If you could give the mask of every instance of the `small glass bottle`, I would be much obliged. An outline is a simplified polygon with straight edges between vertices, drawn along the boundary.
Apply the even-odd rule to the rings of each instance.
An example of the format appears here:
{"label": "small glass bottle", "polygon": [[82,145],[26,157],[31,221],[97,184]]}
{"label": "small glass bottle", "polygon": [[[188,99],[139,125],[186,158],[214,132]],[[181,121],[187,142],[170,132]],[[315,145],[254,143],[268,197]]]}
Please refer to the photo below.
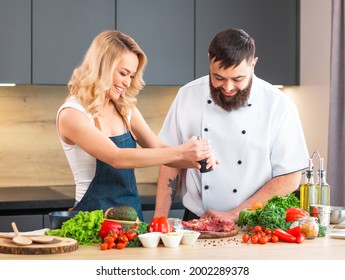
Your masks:
{"label": "small glass bottle", "polygon": [[326,181],[326,170],[321,170],[320,173],[320,180],[321,178],[320,186],[320,190],[321,194],[320,203],[322,205],[330,206],[330,187],[328,183]]}
{"label": "small glass bottle", "polygon": [[326,181],[326,170],[323,169],[323,163],[324,159],[322,157],[320,160],[320,170],[318,170],[318,176],[319,180],[317,185],[319,186],[320,192],[320,203],[321,205],[330,206],[330,187],[328,183]]}
{"label": "small glass bottle", "polygon": [[305,183],[300,185],[300,189],[299,187],[300,193],[300,207],[309,213],[310,209],[309,209],[311,204],[310,203],[310,188],[314,188],[312,187],[315,186],[314,181],[314,177],[313,170],[312,161],[313,160],[309,159],[309,166],[307,170],[306,171]]}

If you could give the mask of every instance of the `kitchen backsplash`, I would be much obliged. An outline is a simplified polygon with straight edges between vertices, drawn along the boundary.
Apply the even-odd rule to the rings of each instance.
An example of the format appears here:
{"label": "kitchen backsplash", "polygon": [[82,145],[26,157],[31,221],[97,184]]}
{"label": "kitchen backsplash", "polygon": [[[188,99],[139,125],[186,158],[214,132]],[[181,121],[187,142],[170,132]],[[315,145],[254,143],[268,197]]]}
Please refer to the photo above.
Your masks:
{"label": "kitchen backsplash", "polygon": [[[57,135],[55,122],[57,109],[63,103],[68,91],[66,86],[43,86],[21,85],[14,87],[0,87],[0,187],[25,186],[47,186],[74,185],[72,175]],[[177,92],[178,87],[150,86],[141,91],[138,97],[138,107],[154,132],[158,133],[169,107]],[[137,183],[149,183],[156,182],[158,173],[158,167],[136,169]]]}

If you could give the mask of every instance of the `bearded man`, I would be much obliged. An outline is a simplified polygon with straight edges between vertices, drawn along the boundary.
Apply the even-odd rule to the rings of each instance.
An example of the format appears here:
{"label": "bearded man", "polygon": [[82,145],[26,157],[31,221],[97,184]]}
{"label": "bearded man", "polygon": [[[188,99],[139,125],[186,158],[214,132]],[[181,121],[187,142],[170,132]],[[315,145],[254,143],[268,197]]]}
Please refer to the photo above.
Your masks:
{"label": "bearded man", "polygon": [[239,213],[243,208],[250,208],[253,202],[265,202],[275,195],[284,196],[296,190],[300,184],[302,172],[307,167],[309,155],[302,127],[296,106],[284,93],[254,74],[254,69],[258,59],[255,55],[255,43],[253,38],[241,29],[227,29],[217,34],[210,44],[208,53],[210,62],[209,75],[199,78],[181,87],[168,113],[159,135],[168,145],[179,145],[194,135],[210,140],[214,156],[219,162],[217,169],[203,174],[196,169],[178,169],[161,166],[158,177],[155,216],[169,215],[170,207],[179,187],[185,209],[183,220],[217,217],[228,218],[237,221]]}

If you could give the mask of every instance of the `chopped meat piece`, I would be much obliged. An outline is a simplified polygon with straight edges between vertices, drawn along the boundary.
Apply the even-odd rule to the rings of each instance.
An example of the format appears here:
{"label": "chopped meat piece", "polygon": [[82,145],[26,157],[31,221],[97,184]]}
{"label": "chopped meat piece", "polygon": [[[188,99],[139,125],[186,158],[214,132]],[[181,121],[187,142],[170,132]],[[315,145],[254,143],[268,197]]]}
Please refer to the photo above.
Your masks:
{"label": "chopped meat piece", "polygon": [[229,232],[235,229],[235,223],[234,221],[230,219],[220,218],[209,218],[205,219],[201,218],[199,219],[195,219],[187,221],[182,221],[183,228],[187,228],[192,230],[201,231],[225,232]]}

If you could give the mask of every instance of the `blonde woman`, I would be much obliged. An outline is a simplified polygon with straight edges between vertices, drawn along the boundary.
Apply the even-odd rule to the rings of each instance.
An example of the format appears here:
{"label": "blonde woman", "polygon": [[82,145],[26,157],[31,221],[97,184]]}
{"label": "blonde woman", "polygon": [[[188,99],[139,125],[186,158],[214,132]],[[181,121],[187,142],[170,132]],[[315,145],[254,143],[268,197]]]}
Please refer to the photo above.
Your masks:
{"label": "blonde woman", "polygon": [[[116,205],[130,205],[136,209],[139,219],[143,220],[142,210],[134,173],[134,168],[166,164],[173,167],[192,168],[200,168],[198,161],[204,158],[208,158],[208,167],[214,168],[215,163],[208,140],[199,140],[195,136],[183,144],[173,147],[166,146],[149,127],[136,106],[136,96],[144,86],[143,73],[147,60],[146,55],[132,38],[118,31],[112,30],[102,32],[95,37],[80,66],[75,69],[68,84],[69,92],[64,104],[59,108],[57,115],[57,127],[60,140],[73,174],[76,186],[75,210],[91,211],[97,209],[105,210]],[[136,149],[136,143],[140,145],[142,149]]]}

